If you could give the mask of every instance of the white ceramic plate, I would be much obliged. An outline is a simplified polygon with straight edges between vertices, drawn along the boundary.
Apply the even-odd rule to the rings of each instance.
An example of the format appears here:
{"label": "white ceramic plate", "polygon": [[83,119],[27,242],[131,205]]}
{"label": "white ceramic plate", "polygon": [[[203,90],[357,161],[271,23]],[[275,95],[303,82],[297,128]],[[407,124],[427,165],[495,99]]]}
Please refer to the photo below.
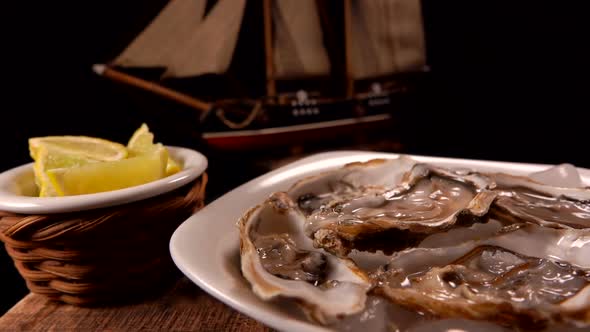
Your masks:
{"label": "white ceramic plate", "polygon": [[33,168],[33,163],[26,164],[6,171],[0,174],[0,210],[18,213],[30,214],[70,212],[123,204],[155,196],[178,188],[197,178],[207,167],[207,159],[200,153],[190,149],[178,147],[167,147],[171,156],[182,163],[183,169],[177,173],[162,179],[141,185],[118,190],[93,194],[59,197],[33,197],[32,195],[35,191]]}
{"label": "white ceramic plate", "polygon": [[[346,163],[356,161],[364,161],[374,158],[395,158],[399,156],[395,154],[348,151],[318,154],[298,161],[257,178],[233,190],[213,202],[184,222],[172,236],[170,244],[171,255],[179,269],[189,278],[206,291],[218,299],[239,311],[273,328],[284,331],[325,331],[325,328],[308,322],[291,303],[277,301],[269,303],[259,300],[250,289],[249,283],[240,275],[239,238],[236,222],[247,209],[260,203],[270,194],[276,191],[285,190],[298,179],[316,173],[339,167]],[[501,171],[514,174],[527,174],[545,170],[553,165],[526,164],[415,156],[409,156],[419,161],[427,162],[449,167],[465,167],[485,171]],[[581,179],[586,184],[590,184],[590,170],[577,168]],[[571,181],[571,179],[561,179],[554,176],[544,179],[545,182]],[[477,331],[481,326],[470,327],[469,323],[463,326],[463,330]]]}

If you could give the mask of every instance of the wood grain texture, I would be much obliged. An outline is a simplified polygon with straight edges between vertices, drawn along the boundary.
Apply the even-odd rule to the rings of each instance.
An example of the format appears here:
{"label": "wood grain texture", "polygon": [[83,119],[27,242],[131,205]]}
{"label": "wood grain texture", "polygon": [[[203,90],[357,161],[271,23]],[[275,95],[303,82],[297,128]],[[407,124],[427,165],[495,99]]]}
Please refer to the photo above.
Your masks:
{"label": "wood grain texture", "polygon": [[260,323],[234,310],[207,294],[186,278],[183,277],[169,290],[159,297],[138,303],[104,307],[79,307],[50,301],[43,297],[35,294],[29,294],[4,315],[0,319],[0,331],[158,331],[272,331]]}

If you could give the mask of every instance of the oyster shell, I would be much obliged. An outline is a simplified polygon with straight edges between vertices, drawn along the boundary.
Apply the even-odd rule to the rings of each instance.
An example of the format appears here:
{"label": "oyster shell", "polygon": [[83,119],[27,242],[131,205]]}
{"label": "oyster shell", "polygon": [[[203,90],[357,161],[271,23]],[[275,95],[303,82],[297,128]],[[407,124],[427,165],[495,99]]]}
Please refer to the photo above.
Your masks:
{"label": "oyster shell", "polygon": [[347,256],[352,249],[367,251],[381,250],[387,253],[406,248],[417,244],[428,235],[454,227],[460,215],[467,215],[461,223],[474,223],[476,217],[486,214],[497,193],[487,189],[492,182],[484,175],[472,172],[454,171],[425,164],[416,163],[406,157],[392,160],[374,160],[364,163],[356,163],[330,173],[299,182],[287,192],[296,201],[307,216],[306,234],[314,240],[314,245],[342,257]]}
{"label": "oyster shell", "polygon": [[391,262],[373,276],[379,282],[374,291],[399,304],[447,318],[458,317],[495,321],[503,324],[528,328],[537,328],[552,323],[571,323],[583,326],[590,325],[590,231],[545,228],[534,225],[527,226],[484,239],[469,241],[456,246],[437,248],[413,248],[395,254]]}
{"label": "oyster shell", "polygon": [[362,311],[365,305],[367,291],[371,285],[367,275],[359,269],[351,260],[334,257],[314,248],[310,240],[303,233],[305,218],[292,200],[285,193],[275,193],[265,202],[249,211],[239,222],[241,242],[240,248],[242,273],[250,283],[255,294],[266,301],[279,296],[296,299],[309,317],[323,324],[327,324],[339,317],[356,313]]}

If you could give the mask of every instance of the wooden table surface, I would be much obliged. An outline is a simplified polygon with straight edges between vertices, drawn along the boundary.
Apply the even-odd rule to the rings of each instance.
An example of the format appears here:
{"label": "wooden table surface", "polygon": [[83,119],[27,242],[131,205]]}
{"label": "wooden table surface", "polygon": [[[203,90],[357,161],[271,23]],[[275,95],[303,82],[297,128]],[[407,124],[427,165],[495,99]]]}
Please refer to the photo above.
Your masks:
{"label": "wooden table surface", "polygon": [[185,277],[182,277],[171,289],[154,299],[147,300],[139,303],[115,306],[85,308],[49,301],[40,295],[29,294],[25,297],[4,315],[0,319],[0,331],[164,331],[272,331],[260,323],[232,309],[226,305],[210,296]]}

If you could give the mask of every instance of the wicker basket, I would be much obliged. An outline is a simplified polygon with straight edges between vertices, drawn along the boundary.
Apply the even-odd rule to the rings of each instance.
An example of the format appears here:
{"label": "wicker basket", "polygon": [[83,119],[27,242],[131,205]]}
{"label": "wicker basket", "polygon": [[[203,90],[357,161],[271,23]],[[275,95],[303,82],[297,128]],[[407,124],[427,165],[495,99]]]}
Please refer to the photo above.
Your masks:
{"label": "wicker basket", "polygon": [[168,193],[140,201],[117,206],[78,212],[40,215],[28,215],[0,212],[0,237],[31,292],[43,295],[51,299],[77,305],[84,305],[127,300],[146,293],[151,293],[174,275],[174,267],[169,254],[168,243],[174,230],[204,204],[207,175],[203,174],[200,178],[189,184]]}

